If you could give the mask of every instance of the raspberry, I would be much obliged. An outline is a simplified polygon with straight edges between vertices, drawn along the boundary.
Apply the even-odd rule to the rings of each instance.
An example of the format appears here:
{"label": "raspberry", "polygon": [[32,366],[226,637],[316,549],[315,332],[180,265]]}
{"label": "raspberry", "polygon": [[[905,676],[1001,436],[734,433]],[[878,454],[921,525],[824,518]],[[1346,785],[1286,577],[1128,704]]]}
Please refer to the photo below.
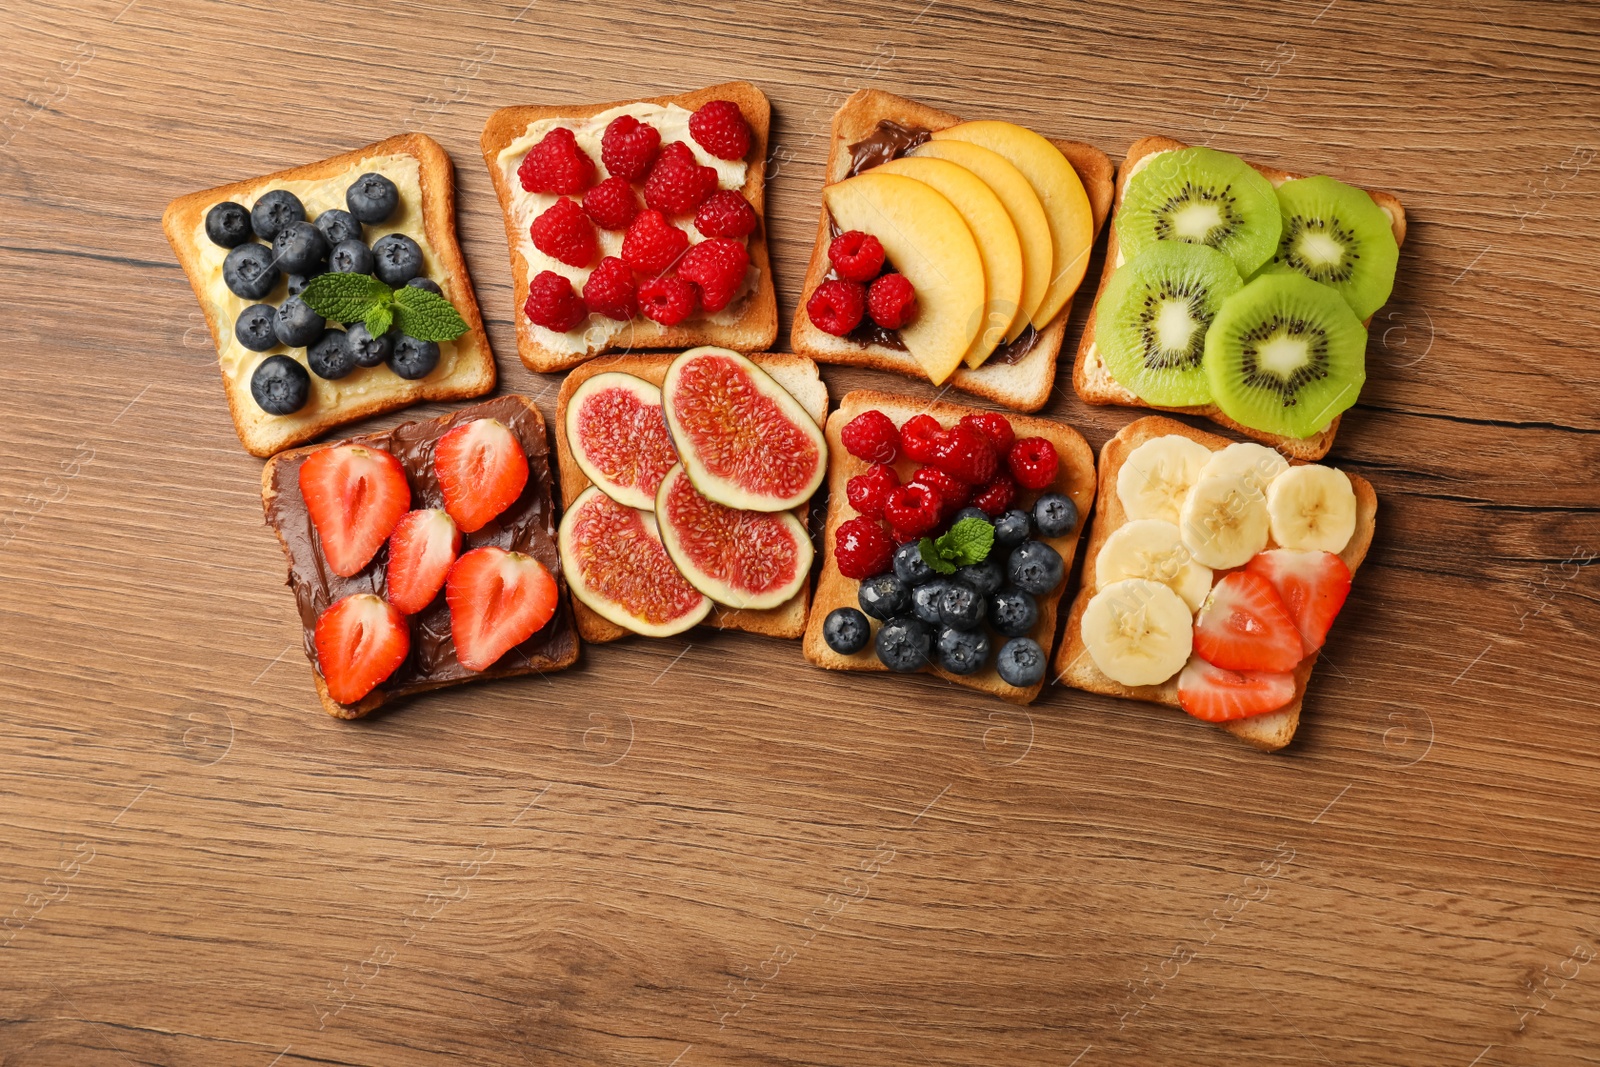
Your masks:
{"label": "raspberry", "polygon": [[865,287],[857,282],[832,279],[818,285],[807,302],[806,309],[809,320],[824,332],[837,336],[843,336],[851,332],[861,321],[865,312]]}
{"label": "raspberry", "polygon": [[739,238],[748,236],[756,229],[757,219],[753,208],[739,190],[717,190],[698,208],[693,223],[701,234],[707,237]]}
{"label": "raspberry", "polygon": [[688,236],[686,232],[668,223],[659,211],[648,210],[640,213],[629,226],[621,248],[621,257],[634,269],[645,274],[659,274],[673,265],[688,247]]}
{"label": "raspberry", "polygon": [[884,514],[896,539],[902,541],[912,540],[930,532],[939,525],[942,514],[942,503],[936,491],[921,483],[913,481],[890,492],[884,502]]}
{"label": "raspberry", "polygon": [[677,272],[700,287],[704,309],[709,312],[720,311],[729,304],[743,282],[749,265],[749,256],[743,244],[732,239],[713,238],[692,246],[683,256]]}
{"label": "raspberry", "polygon": [[985,435],[971,427],[958,424],[950,429],[937,444],[933,462],[935,466],[968,485],[985,485],[993,479],[999,461],[991,443]]}
{"label": "raspberry", "polygon": [[906,422],[900,429],[904,455],[920,463],[929,463],[934,460],[937,444],[943,437],[945,432],[935,418],[926,414],[919,414]]}
{"label": "raspberry", "polygon": [[592,224],[576,201],[562,197],[535,219],[530,228],[533,243],[538,250],[570,266],[587,267],[592,263],[597,252],[597,243]]}
{"label": "raspberry", "polygon": [[538,274],[530,284],[529,294],[524,306],[524,312],[534,324],[562,333],[570,331],[583,321],[587,313],[571,283],[565,276],[546,270]]}
{"label": "raspberry", "polygon": [[900,486],[899,477],[893,468],[884,463],[874,463],[866,472],[852,477],[847,481],[846,494],[850,505],[857,513],[873,518],[882,518],[885,501],[889,493]]}
{"label": "raspberry", "polygon": [[1054,446],[1049,440],[1039,437],[1029,437],[1016,440],[1009,451],[1007,459],[1010,469],[1018,484],[1027,489],[1041,491],[1054,483],[1058,468],[1058,458]]}
{"label": "raspberry", "polygon": [[639,211],[637,199],[631,187],[625,179],[615,176],[606,179],[589,189],[583,196],[583,210],[595,224],[606,230],[625,230]]}
{"label": "raspberry", "polygon": [[940,501],[941,521],[946,520],[968,503],[972,488],[935,467],[925,466],[918,469],[911,478],[912,482],[926,486],[937,494]]}
{"label": "raspberry", "polygon": [[878,275],[883,266],[885,254],[879,239],[861,231],[848,231],[833,238],[829,244],[828,257],[835,271],[843,280],[865,283]]}
{"label": "raspberry", "polygon": [[602,135],[601,148],[601,160],[609,174],[630,182],[643,181],[655,161],[661,136],[656,129],[629,115],[620,115],[611,121]]}
{"label": "raspberry", "polygon": [[986,486],[971,499],[971,503],[991,517],[999,516],[1009,509],[1015,499],[1016,485],[1010,474],[1001,472]]}
{"label": "raspberry", "polygon": [[841,430],[841,439],[847,451],[852,455],[872,463],[886,464],[895,462],[901,447],[900,434],[891,419],[878,409],[870,409],[850,420]]}
{"label": "raspberry", "polygon": [[888,273],[871,282],[868,292],[868,313],[876,324],[886,329],[899,329],[909,322],[915,309],[916,294],[912,283],[900,273]]}
{"label": "raspberry", "polygon": [[602,259],[583,286],[583,301],[588,310],[612,319],[624,321],[631,320],[637,312],[637,294],[632,272],[628,265],[620,258],[608,256]]}
{"label": "raspberry", "polygon": [[841,574],[848,578],[862,580],[888,571],[892,564],[895,545],[879,521],[870,518],[858,517],[843,522],[836,531],[835,556]]}
{"label": "raspberry", "polygon": [[674,141],[663,147],[644,184],[645,200],[649,207],[665,214],[678,215],[692,213],[716,190],[718,182],[717,172],[713,168],[699,165],[687,145]]}
{"label": "raspberry", "polygon": [[959,420],[959,424],[977,430],[989,439],[998,457],[1007,454],[1014,440],[1014,433],[1008,419],[999,413],[989,412],[981,412],[964,416]]}
{"label": "raspberry", "polygon": [[741,160],[750,148],[751,131],[737,103],[726,100],[714,100],[703,105],[691,115],[688,124],[690,136],[710,154],[724,160]]}
{"label": "raspberry", "polygon": [[530,192],[572,195],[580,193],[594,181],[596,170],[593,162],[583,150],[578,147],[573,131],[564,127],[556,127],[549,131],[543,139],[529,150],[518,170],[518,174],[524,189]]}
{"label": "raspberry", "polygon": [[640,312],[647,318],[666,326],[676,325],[693,313],[699,300],[699,292],[694,283],[676,274],[668,273],[645,281],[638,289]]}

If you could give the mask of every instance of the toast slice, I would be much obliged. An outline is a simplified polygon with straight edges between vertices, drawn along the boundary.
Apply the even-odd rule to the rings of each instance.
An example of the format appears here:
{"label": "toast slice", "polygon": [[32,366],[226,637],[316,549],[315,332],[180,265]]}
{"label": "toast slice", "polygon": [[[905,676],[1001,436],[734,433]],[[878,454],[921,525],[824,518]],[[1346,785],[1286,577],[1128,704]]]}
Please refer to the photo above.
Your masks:
{"label": "toast slice", "polygon": [[[1233,421],[1214,405],[1172,408],[1149,404],[1116,381],[1099,358],[1094,344],[1095,316],[1100,297],[1121,260],[1114,223],[1108,241],[1103,272],[1075,359],[1073,378],[1075,392],[1087,403],[1095,405],[1117,405],[1201,415],[1244,436],[1276,448],[1291,458],[1309,461],[1323,458],[1331,447],[1342,417],[1336,417],[1323,432],[1301,440],[1252,429]],[[1190,147],[1167,137],[1153,136],[1134,142],[1118,172],[1116,187],[1116,208],[1120,210],[1127,182],[1145,160],[1161,152]],[[1406,216],[1400,201],[1389,193],[1368,190],[1370,196],[1388,215],[1398,244],[1403,244],[1406,233]],[[1276,186],[1304,175],[1246,161]]]}
{"label": "toast slice", "polygon": [[[612,371],[630,374],[660,386],[676,354],[619,354],[591,360],[568,374],[557,397],[555,433],[563,511],[592,484],[575,460],[565,429],[569,401],[582,383],[597,374]],[[702,625],[781,638],[798,638],[804,631],[811,601],[809,580],[794,597],[775,608],[760,610],[736,609],[716,603]],[[760,353],[749,357],[797,400],[820,426],[827,417],[828,395],[815,363],[803,357],[777,353]],[[585,641],[602,644],[632,635],[630,631],[609,621],[574,597],[573,606],[579,632]],[[808,529],[809,505],[795,509],[795,514]]]}
{"label": "toast slice", "polygon": [[[1055,370],[1073,300],[1069,299],[1054,319],[1037,336],[1032,348],[1012,362],[998,351],[977,369],[959,367],[950,378],[954,387],[1019,411],[1036,411],[1046,403],[1055,385]],[[959,116],[878,90],[866,89],[853,93],[834,115],[824,184],[833,184],[849,177],[852,164],[851,146],[870,136],[885,119],[913,129],[940,130],[963,121]],[[793,350],[821,362],[857,365],[927,379],[919,363],[906,351],[875,344],[865,345],[826,333],[810,323],[802,300],[796,310],[791,336]],[[1075,141],[1051,139],[1076,170],[1090,201],[1097,239],[1111,210],[1115,171],[1108,155],[1093,146]],[[817,236],[801,293],[808,296],[830,271],[827,247],[831,239],[828,212],[819,209]]]}
{"label": "toast slice", "polygon": [[556,519],[546,426],[537,406],[524,396],[504,395],[431,420],[403,424],[390,430],[351,438],[350,442],[382,448],[400,459],[411,487],[413,509],[444,506],[432,468],[435,443],[451,427],[483,417],[497,418],[511,429],[527,455],[530,474],[521,496],[483,529],[463,535],[462,553],[490,544],[533,555],[555,575],[562,593],[556,614],[545,627],[483,671],[475,672],[458,664],[450,634],[450,613],[443,594],[411,620],[412,652],[392,676],[355,705],[341,704],[332,698],[317,665],[314,630],[317,618],[328,605],[352,593],[386,594],[387,550],[382,550],[359,574],[345,579],[328,570],[299,486],[299,469],[307,457],[326,446],[310,446],[280,453],[269,460],[262,471],[262,498],[267,525],[274,528],[289,564],[288,586],[294,591],[304,634],[303,642],[322,703],[329,714],[344,719],[360,718],[401,696],[488,678],[499,678],[561,670],[575,662],[580,648],[556,546]]}
{"label": "toast slice", "polygon": [[[772,278],[764,214],[765,172],[771,121],[770,103],[760,89],[747,82],[730,82],[687,93],[646,99],[586,105],[517,106],[500,109],[489,117],[481,136],[482,152],[502,208],[510,253],[513,280],[514,312],[520,358],[529,369],[540,373],[566,370],[606,351],[637,349],[682,349],[712,344],[745,352],[765,351],[777,337],[777,304]],[[759,223],[747,241],[754,286],[722,311],[709,316],[700,313],[671,328],[639,316],[624,325],[594,314],[565,336],[531,323],[523,311],[531,278],[543,269],[530,266],[530,257],[547,258],[533,248],[528,228],[540,210],[539,198],[524,191],[516,174],[528,147],[556,124],[576,127],[594,119],[592,155],[600,178],[608,175],[600,161],[598,143],[605,126],[619,109],[668,109],[661,144],[680,139],[701,155],[686,129],[688,114],[709,101],[723,99],[737,103],[752,131],[742,184],[721,186],[737,188],[754,209]],[[602,255],[616,255],[623,234],[599,230]],[[580,289],[589,272],[556,264]],[[674,223],[688,226],[688,219],[675,219]],[[700,162],[718,162],[706,155]]]}
{"label": "toast slice", "polygon": [[[841,574],[834,551],[835,535],[840,524],[859,515],[848,502],[846,484],[850,478],[865,471],[869,465],[846,451],[840,433],[847,423],[867,410],[879,409],[899,427],[916,414],[929,413],[946,428],[979,409],[860,389],[846,395],[828,420],[826,431],[829,445],[828,508],[824,534],[823,561],[810,620],[805,632],[804,653],[813,664],[831,670],[886,671],[871,644],[855,655],[843,656],[829,647],[823,637],[823,624],[829,612],[842,607],[857,607],[860,582]],[[1025,415],[1009,415],[1016,437],[1040,436],[1052,441],[1061,463],[1052,489],[1068,495],[1077,507],[1080,521],[1068,534],[1043,539],[1061,554],[1066,574],[1070,574],[1077,545],[1095,495],[1096,472],[1092,450],[1077,431],[1059,422]],[[1014,687],[1002,681],[992,663],[980,671],[966,676],[952,674],[931,663],[921,669],[959,685],[1021,704],[1031,703],[1042,689],[1043,681],[1027,688]],[[1055,633],[1058,605],[1067,583],[1066,577],[1053,593],[1037,598],[1039,619],[1031,635],[1049,657]],[[896,465],[902,480],[908,479],[919,464],[903,459]],[[1020,489],[1016,506],[1029,507],[1039,494]],[[879,623],[869,619],[876,634]]]}
{"label": "toast slice", "polygon": [[[1104,675],[1090,657],[1080,635],[1081,617],[1096,592],[1095,562],[1102,545],[1128,518],[1116,490],[1119,470],[1130,453],[1146,441],[1171,434],[1182,435],[1216,452],[1232,441],[1162,416],[1145,416],[1128,425],[1103,446],[1100,455],[1100,486],[1093,525],[1086,550],[1080,587],[1071,608],[1053,666],[1058,681],[1085,691],[1145,701],[1179,708],[1176,676],[1162,685],[1127,687]],[[1318,654],[1305,657],[1295,669],[1297,692],[1293,701],[1280,710],[1218,725],[1263,752],[1280,750],[1292,740],[1298,725],[1305,694]],[[1361,477],[1346,471],[1357,499],[1357,523],[1352,537],[1340,555],[1354,576],[1364,559],[1374,536],[1377,499],[1371,484]],[[1268,548],[1279,547],[1269,540]]]}
{"label": "toast slice", "polygon": [[[175,199],[163,213],[163,229],[199,301],[216,346],[227,401],[241,442],[252,455],[265,457],[353,421],[425,401],[458,400],[488,394],[496,384],[496,367],[456,234],[453,165],[445,150],[428,136],[410,132],[315,163],[194,193]],[[258,363],[275,353],[287,353],[304,363],[304,350],[277,346],[259,354],[243,347],[234,336],[235,318],[250,303],[229,292],[221,278],[226,251],[212,243],[203,231],[206,214],[216,204],[232,200],[247,208],[270,189],[289,188],[304,201],[310,220],[323,209],[345,206],[345,189],[356,177],[373,170],[384,172],[401,189],[401,204],[389,221],[364,227],[369,244],[387,233],[406,233],[424,249],[425,276],[435,281],[469,326],[457,340],[440,343],[440,363],[425,379],[403,380],[386,366],[359,368],[335,382],[312,375],[312,394],[306,406],[289,416],[264,412],[251,396],[250,377]],[[280,304],[287,294],[285,279],[263,301]]]}

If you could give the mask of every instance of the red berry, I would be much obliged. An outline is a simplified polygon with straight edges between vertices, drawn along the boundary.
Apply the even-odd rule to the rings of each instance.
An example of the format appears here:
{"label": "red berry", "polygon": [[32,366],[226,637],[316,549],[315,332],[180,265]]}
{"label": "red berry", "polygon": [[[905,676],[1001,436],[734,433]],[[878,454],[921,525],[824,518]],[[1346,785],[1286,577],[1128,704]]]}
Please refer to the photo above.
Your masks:
{"label": "red berry", "polygon": [[678,273],[700,286],[703,307],[708,312],[720,311],[730,303],[742,284],[749,266],[749,255],[744,245],[736,240],[721,238],[711,238],[692,246],[684,255],[678,267]]}
{"label": "red berry", "polygon": [[814,290],[806,305],[807,314],[812,323],[825,332],[837,336],[845,336],[859,325],[865,313],[865,289],[861,283],[832,279],[823,282]]}
{"label": "red berry", "polygon": [[916,294],[912,283],[900,273],[890,273],[877,278],[871,284],[868,291],[868,312],[875,323],[885,329],[899,329],[909,322],[915,309]]}
{"label": "red berry", "polygon": [[382,547],[403,515],[410,509],[411,493],[403,465],[390,453],[375,447],[346,444],[323,448],[311,454],[300,466],[298,484],[325,560],[334,573],[346,578],[359,574]]}
{"label": "red berry", "polygon": [[910,540],[929,533],[939,525],[943,514],[943,505],[938,493],[923,483],[912,481],[890,492],[885,501],[884,514],[896,538],[902,541]]}
{"label": "red berry", "polygon": [[964,484],[938,468],[930,466],[923,466],[917,470],[913,476],[912,481],[926,486],[931,489],[938,495],[941,505],[941,520],[946,520],[968,503],[972,490],[971,486]]}
{"label": "red berry", "polygon": [[554,615],[559,601],[559,586],[550,571],[534,557],[495,546],[484,546],[468,552],[457,560],[447,578],[446,597],[450,615],[452,638],[460,664],[470,670],[481,671],[493,665],[509,650],[536,634]]}
{"label": "red berry", "polygon": [[1198,656],[1193,656],[1178,677],[1178,695],[1180,707],[1190,715],[1208,722],[1226,722],[1278,710],[1293,700],[1298,689],[1293,672],[1238,672],[1215,667]]}
{"label": "red berry", "polygon": [[967,485],[985,485],[993,479],[999,461],[987,436],[969,426],[958,424],[943,436],[935,447],[934,465]]}
{"label": "red berry", "polygon": [[1294,618],[1268,578],[1249,570],[1231,572],[1215,584],[1196,617],[1193,635],[1193,651],[1206,661],[1225,670],[1279,672],[1291,671],[1306,654]]}
{"label": "red berry", "polygon": [[1046,489],[1055,482],[1059,462],[1054,446],[1048,439],[1037,437],[1017,439],[1008,453],[1008,465],[1018,484],[1024,488],[1036,491]]}
{"label": "red berry", "polygon": [[575,195],[584,191],[595,180],[596,170],[594,163],[577,144],[574,132],[566,127],[557,127],[550,130],[543,139],[529,150],[518,170],[519,179],[525,190],[536,193],[552,193],[564,195]]}
{"label": "red berry", "polygon": [[999,457],[1007,455],[1014,440],[1014,433],[1008,419],[1003,415],[993,412],[982,412],[963,416],[959,421],[960,425],[968,426],[984,434],[990,441]]}
{"label": "red berry", "polygon": [[587,311],[566,276],[547,270],[537,275],[530,283],[529,294],[524,306],[524,311],[530,321],[537,325],[562,333],[572,330],[586,318]]}
{"label": "red berry", "polygon": [[1246,570],[1264,577],[1272,584],[1294,621],[1306,654],[1321,647],[1329,630],[1349,594],[1352,578],[1348,567],[1339,556],[1329,552],[1276,549],[1259,553],[1248,562]]}
{"label": "red berry", "polygon": [[658,274],[673,266],[688,248],[689,240],[686,232],[670,224],[659,211],[648,210],[639,213],[627,230],[621,249],[621,258],[634,269],[644,274]]}
{"label": "red berry", "polygon": [[847,451],[852,455],[872,463],[886,464],[893,463],[898,457],[901,445],[900,434],[891,419],[880,410],[870,409],[850,420],[841,430],[841,439]]}
{"label": "red berry", "polygon": [[937,420],[929,414],[920,414],[908,420],[900,429],[904,454],[915,461],[928,464],[934,460],[938,443],[943,437],[945,432]]}
{"label": "red berry", "polygon": [[840,572],[844,577],[861,580],[886,572],[891,568],[895,545],[878,520],[864,517],[857,517],[841,523],[836,532],[835,556]]}
{"label": "red berry", "polygon": [[650,208],[672,216],[693,213],[717,188],[718,178],[716,169],[698,164],[690,148],[681,142],[671,142],[663,147],[644,184],[645,201]]}
{"label": "red berry", "polygon": [[645,317],[666,326],[676,325],[693,313],[699,301],[699,291],[694,283],[672,272],[645,281],[639,288],[638,295],[640,311]]}
{"label": "red berry", "polygon": [[638,311],[637,292],[631,269],[621,258],[607,256],[592,272],[583,287],[583,301],[588,310],[619,321],[631,320]]}
{"label": "red berry", "polygon": [[724,160],[738,160],[743,158],[750,149],[751,131],[737,103],[726,100],[714,100],[703,105],[691,115],[688,124],[690,136],[711,155]]}
{"label": "red berry", "polygon": [[390,537],[386,577],[387,597],[397,610],[408,615],[419,613],[432,602],[444,583],[461,547],[462,536],[454,520],[442,509],[434,508],[409,512],[398,523]]}
{"label": "red berry", "polygon": [[878,239],[861,231],[848,231],[833,238],[829,244],[828,255],[835,271],[839,277],[847,281],[868,282],[878,275],[884,264],[885,252]]}
{"label": "red berry", "polygon": [[866,472],[852,477],[847,481],[846,494],[850,505],[857,513],[872,518],[882,518],[886,496],[900,485],[898,476],[893,468],[884,463],[874,463]]}
{"label": "red berry", "polygon": [[475,533],[497,517],[520,497],[529,477],[529,463],[520,441],[504,423],[492,418],[480,418],[457,425],[440,437],[435,447],[434,470],[447,512],[463,533]]}
{"label": "red berry", "polygon": [[739,190],[728,189],[715,191],[697,210],[694,221],[695,227],[706,237],[740,238],[750,235],[755,229],[758,221],[754,209]]}
{"label": "red berry", "polygon": [[1016,485],[1010,474],[1002,472],[972,498],[971,503],[992,517],[997,517],[1009,509],[1014,501],[1016,493]]}
{"label": "red berry", "polygon": [[602,135],[601,148],[601,160],[609,174],[630,182],[643,181],[655,161],[661,137],[656,129],[629,115],[620,115],[611,121]]}
{"label": "red berry", "polygon": [[562,197],[535,219],[530,228],[534,245],[540,251],[570,266],[587,267],[592,263],[598,250],[597,241],[592,224],[576,201]]}
{"label": "red berry", "polygon": [[613,176],[604,180],[587,191],[583,197],[583,210],[596,225],[608,230],[625,230],[639,211],[637,198],[628,182],[622,178]]}
{"label": "red berry", "polygon": [[343,704],[353,704],[359,701],[390,676],[405,661],[410,649],[409,631],[404,618],[397,609],[372,593],[357,593],[345,597],[324,610],[317,620],[314,631],[317,665],[332,699]]}

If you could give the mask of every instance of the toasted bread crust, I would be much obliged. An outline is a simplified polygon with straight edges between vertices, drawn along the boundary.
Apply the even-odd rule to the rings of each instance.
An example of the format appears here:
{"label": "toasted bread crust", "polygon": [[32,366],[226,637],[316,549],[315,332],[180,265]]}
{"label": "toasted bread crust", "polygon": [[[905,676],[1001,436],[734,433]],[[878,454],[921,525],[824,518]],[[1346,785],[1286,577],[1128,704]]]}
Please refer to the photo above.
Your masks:
{"label": "toasted bread crust", "polygon": [[[1074,299],[1069,299],[1054,319],[1047,324],[1033,350],[1014,364],[987,363],[975,369],[959,368],[950,377],[954,387],[1019,411],[1036,411],[1046,403],[1054,387],[1056,363]],[[847,178],[851,160],[849,146],[873,133],[882,119],[937,131],[959,123],[962,118],[880,90],[864,89],[848,98],[833,118],[825,181],[828,185]],[[809,321],[802,300],[796,309],[791,335],[794,350],[818,361],[867,367],[925,379],[925,373],[910,353],[880,346],[863,346],[822,332]],[[1114,167],[1106,153],[1082,142],[1050,139],[1078,172],[1094,214],[1096,241],[1110,213],[1114,191]],[[819,209],[817,234],[801,295],[810,294],[824,279],[830,267],[826,252],[830,240],[827,212]]]}
{"label": "toasted bread crust", "polygon": [[445,270],[444,286],[469,329],[457,341],[457,369],[440,381],[407,381],[397,377],[365,402],[312,422],[291,427],[256,408],[247,383],[236,385],[223,376],[226,398],[241,442],[251,454],[265,458],[287,447],[317,438],[332,428],[424,401],[449,401],[481,396],[493,390],[496,380],[496,366],[456,234],[453,164],[442,146],[422,133],[406,133],[311,164],[188,194],[171,202],[163,213],[162,227],[200,303],[219,354],[232,334],[233,324],[215,317],[205,294],[211,279],[203,275],[194,235],[210,205],[237,197],[244,197],[276,182],[322,179],[338,175],[370,156],[408,154],[419,160],[423,223],[426,237]]}
{"label": "toasted bread crust", "polygon": [[[771,105],[761,90],[751,83],[739,81],[719,84],[691,92],[653,98],[581,105],[513,106],[493,112],[480,135],[482,153],[498,196],[506,229],[514,286],[513,320],[516,324],[519,357],[530,370],[543,373],[569,369],[606,352],[635,349],[685,349],[702,345],[717,345],[748,353],[769,349],[777,337],[777,301],[772,277],[764,211],[765,170],[771,123]],[[737,321],[726,325],[692,321],[669,328],[638,316],[602,347],[583,353],[556,352],[540,343],[522,310],[530,284],[529,265],[519,250],[522,235],[510,211],[515,192],[506,182],[496,157],[525,132],[530,123],[551,118],[582,120],[619,106],[635,103],[674,104],[691,111],[716,98],[737,102],[752,131],[745,185],[740,190],[754,209],[760,223],[747,244],[751,262],[758,272],[756,287]]]}
{"label": "toasted bread crust", "polygon": [[[1093,524],[1084,557],[1082,579],[1057,650],[1053,668],[1058,682],[1083,690],[1178,708],[1176,678],[1155,686],[1127,687],[1104,675],[1089,656],[1080,631],[1082,615],[1096,592],[1095,561],[1106,540],[1128,520],[1116,490],[1117,476],[1128,454],[1146,441],[1171,434],[1181,435],[1216,452],[1233,441],[1163,416],[1147,416],[1130,423],[1102,447],[1099,466],[1100,482]],[[1265,751],[1276,751],[1288,744],[1296,732],[1306,690],[1319,654],[1311,654],[1295,668],[1297,691],[1293,701],[1278,711],[1218,725],[1252,746]],[[1357,499],[1357,529],[1340,555],[1354,575],[1364,560],[1374,537],[1377,500],[1372,485],[1360,476],[1346,472]],[[1296,466],[1305,461],[1291,460]]]}
{"label": "toasted bread crust", "polygon": [[[1322,432],[1302,440],[1256,430],[1233,421],[1214,405],[1168,408],[1146,403],[1106,374],[1096,374],[1088,358],[1094,343],[1095,320],[1100,298],[1116,268],[1119,246],[1114,224],[1110,229],[1103,271],[1075,358],[1073,377],[1075,392],[1087,403],[1100,406],[1115,405],[1199,415],[1257,441],[1278,449],[1289,457],[1307,461],[1319,459],[1329,452],[1343,416],[1337,416]],[[1159,152],[1190,147],[1180,142],[1163,136],[1149,136],[1132,144],[1117,174],[1115,205],[1120,210],[1128,179],[1137,163],[1144,157]],[[1368,190],[1370,196],[1389,215],[1397,243],[1403,244],[1406,233],[1406,216],[1401,202],[1390,193]],[[1275,184],[1305,176],[1245,160],[1252,167]]]}

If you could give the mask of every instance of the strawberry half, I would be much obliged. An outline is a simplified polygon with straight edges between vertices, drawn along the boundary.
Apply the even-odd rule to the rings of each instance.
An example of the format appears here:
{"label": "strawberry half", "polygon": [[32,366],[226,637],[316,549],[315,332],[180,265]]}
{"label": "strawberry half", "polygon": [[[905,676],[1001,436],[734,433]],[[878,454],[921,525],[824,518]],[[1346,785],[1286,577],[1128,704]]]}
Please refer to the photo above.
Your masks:
{"label": "strawberry half", "polygon": [[1178,696],[1182,710],[1194,717],[1213,723],[1231,721],[1278,710],[1293,700],[1297,689],[1294,675],[1288,672],[1234,671],[1214,666],[1198,656],[1193,656],[1178,677]]}
{"label": "strawberry half", "polygon": [[349,595],[330,606],[317,619],[314,635],[318,666],[333,699],[344,704],[357,703],[379,684],[391,676],[406,658],[410,648],[409,632],[404,617],[392,606],[373,593]]}
{"label": "strawberry half", "polygon": [[479,530],[502,512],[519,497],[528,479],[528,462],[520,443],[508,427],[495,419],[478,419],[457,426],[443,435],[436,446],[435,467],[447,510],[462,531],[470,533]]}
{"label": "strawberry half", "polygon": [[404,470],[397,458],[378,448],[358,445],[340,445],[319,450],[306,459],[299,471],[299,486],[329,566],[340,576],[352,577],[361,571],[384,543],[399,520],[409,509],[411,494]]}
{"label": "strawberry half", "polygon": [[1304,653],[1308,654],[1321,648],[1328,632],[1346,600],[1351,588],[1352,574],[1342,558],[1331,552],[1276,549],[1259,553],[1246,564],[1246,571],[1257,574],[1269,581],[1288,610],[1302,639]]}
{"label": "strawberry half", "polygon": [[533,557],[489,545],[465,553],[451,568],[445,589],[458,661],[475,672],[487,669],[509,650],[538,632],[555,614],[558,596],[557,582],[546,567]]}
{"label": "strawberry half", "polygon": [[411,511],[398,522],[390,538],[386,582],[389,602],[403,614],[409,615],[419,613],[430,604],[443,586],[460,550],[462,535],[450,515],[439,508]]}
{"label": "strawberry half", "polygon": [[1195,624],[1194,651],[1211,664],[1232,671],[1259,671],[1278,672],[1291,670],[1304,655],[1301,640],[1289,611],[1268,580],[1260,575],[1243,570],[1230,573],[1215,585],[1201,608]]}

